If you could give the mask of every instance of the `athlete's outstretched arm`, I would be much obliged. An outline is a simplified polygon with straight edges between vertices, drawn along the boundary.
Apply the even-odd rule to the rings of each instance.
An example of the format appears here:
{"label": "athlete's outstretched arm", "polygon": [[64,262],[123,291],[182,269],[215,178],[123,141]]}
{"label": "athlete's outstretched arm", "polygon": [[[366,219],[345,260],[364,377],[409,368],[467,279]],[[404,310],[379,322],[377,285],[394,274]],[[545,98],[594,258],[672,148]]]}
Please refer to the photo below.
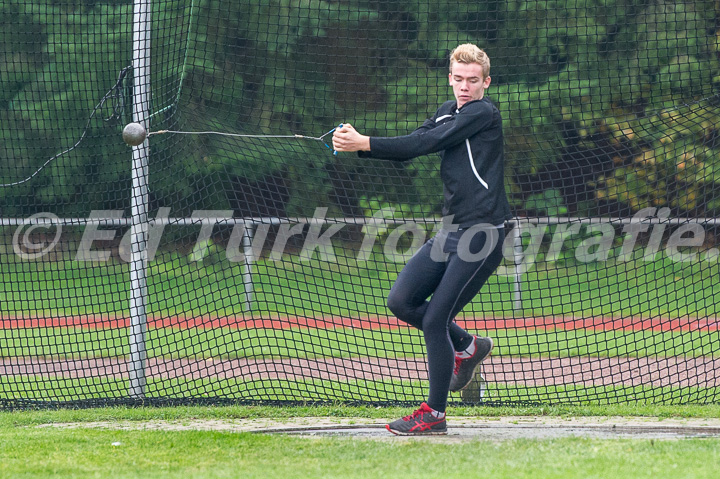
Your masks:
{"label": "athlete's outstretched arm", "polygon": [[360,134],[349,125],[344,125],[348,129],[343,128],[335,131],[333,142],[336,151],[360,151],[360,156],[403,161],[423,155],[440,151],[460,143],[495,123],[499,122],[499,118],[494,118],[493,107],[488,103],[472,102],[467,104],[455,115],[440,124],[436,124],[434,117],[425,121],[423,125],[409,135],[390,137],[370,137]]}
{"label": "athlete's outstretched arm", "polygon": [[[350,123],[344,123],[341,127],[336,129],[333,135],[333,146],[335,151],[356,152],[370,152],[371,148],[370,141],[370,137],[359,133]],[[428,120],[411,134],[412,135],[435,128],[434,117]]]}

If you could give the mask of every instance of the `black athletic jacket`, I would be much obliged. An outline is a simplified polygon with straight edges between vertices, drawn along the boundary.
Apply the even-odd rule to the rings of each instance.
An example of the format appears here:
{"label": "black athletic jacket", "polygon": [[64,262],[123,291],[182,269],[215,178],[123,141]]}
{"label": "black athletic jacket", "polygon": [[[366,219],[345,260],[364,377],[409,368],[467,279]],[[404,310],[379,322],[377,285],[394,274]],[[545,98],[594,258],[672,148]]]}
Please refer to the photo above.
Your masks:
{"label": "black athletic jacket", "polygon": [[504,166],[502,120],[498,110],[487,97],[480,100],[468,102],[458,109],[455,100],[445,102],[430,119],[409,135],[394,137],[370,137],[370,152],[360,152],[360,156],[401,161],[440,151],[441,161],[441,177],[444,187],[443,216],[454,215],[452,223],[464,226],[481,223],[500,225],[512,217],[504,186],[503,176]]}

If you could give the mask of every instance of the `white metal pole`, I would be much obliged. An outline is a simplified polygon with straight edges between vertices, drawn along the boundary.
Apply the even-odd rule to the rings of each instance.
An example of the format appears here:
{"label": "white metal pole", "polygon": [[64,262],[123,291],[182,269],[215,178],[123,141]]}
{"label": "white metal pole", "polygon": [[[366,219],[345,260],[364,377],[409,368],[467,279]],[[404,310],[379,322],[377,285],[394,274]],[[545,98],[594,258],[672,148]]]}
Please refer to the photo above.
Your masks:
{"label": "white metal pole", "polygon": [[514,284],[515,288],[514,293],[514,310],[518,311],[523,309],[522,296],[523,257],[523,253],[520,221],[516,221],[515,226],[512,231],[513,237],[514,263]]}
{"label": "white metal pole", "polygon": [[[146,344],[147,322],[146,308],[147,294],[147,251],[148,217],[147,213],[148,199],[148,166],[149,144],[147,138],[142,144],[134,147],[132,151],[131,244],[130,278],[131,282],[130,305],[131,324],[130,333],[129,396],[133,398],[141,398],[145,397],[146,381]],[[133,100],[133,121],[138,123],[149,129],[148,121],[150,102],[150,27],[151,13],[150,6],[151,0],[134,0],[133,21],[133,75],[134,79]]]}
{"label": "white metal pole", "polygon": [[243,281],[245,292],[245,311],[251,311],[252,309],[254,287],[252,277],[252,264],[255,260],[253,253],[252,242],[256,226],[253,222],[252,224],[247,225],[243,234],[244,266]]}

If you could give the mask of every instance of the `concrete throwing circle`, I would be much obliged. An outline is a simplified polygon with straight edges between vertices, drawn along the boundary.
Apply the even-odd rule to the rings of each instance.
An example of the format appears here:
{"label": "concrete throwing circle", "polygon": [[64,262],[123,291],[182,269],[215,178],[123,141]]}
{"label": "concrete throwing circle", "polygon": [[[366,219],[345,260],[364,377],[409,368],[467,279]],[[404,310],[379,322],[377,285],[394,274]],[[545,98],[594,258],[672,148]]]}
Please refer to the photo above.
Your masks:
{"label": "concrete throwing circle", "polygon": [[[437,439],[444,437],[459,439],[500,441],[520,439],[553,439],[571,437],[579,437],[597,439],[670,439],[720,437],[720,428],[698,427],[634,426],[601,426],[583,425],[569,426],[540,424],[530,425],[466,425],[448,426],[448,436],[422,436]],[[352,425],[350,426],[301,427],[258,431],[263,433],[282,434],[310,437],[349,437],[369,439],[395,437],[385,429],[385,425]]]}
{"label": "concrete throwing circle", "polygon": [[415,439],[446,441],[484,440],[501,441],[520,439],[553,439],[571,437],[602,439],[649,439],[720,438],[720,418],[604,417],[511,416],[497,417],[458,417],[448,418],[448,434],[444,436],[395,436],[385,429],[386,420],[351,417],[307,417],[285,418],[153,420],[129,420],[43,424],[34,427],[54,428],[181,431],[188,430],[222,431],[240,433],[283,434],[301,437],[326,437],[380,440]]}

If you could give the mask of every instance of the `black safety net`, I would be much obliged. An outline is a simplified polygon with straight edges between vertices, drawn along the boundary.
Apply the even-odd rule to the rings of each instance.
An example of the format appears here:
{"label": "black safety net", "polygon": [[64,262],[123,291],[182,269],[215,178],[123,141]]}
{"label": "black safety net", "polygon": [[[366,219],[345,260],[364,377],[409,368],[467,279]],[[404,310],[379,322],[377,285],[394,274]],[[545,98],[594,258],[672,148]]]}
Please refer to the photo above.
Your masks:
{"label": "black safety net", "polygon": [[[333,129],[349,123],[362,134],[383,137],[410,134],[454,95],[449,79],[449,54],[459,44],[474,43],[489,55],[491,83],[486,93],[504,117],[504,185],[514,217],[506,222],[502,264],[455,321],[470,332],[493,338],[495,346],[468,388],[450,395],[450,404],[707,403],[718,401],[720,372],[718,353],[720,173],[720,3],[707,0],[504,1],[494,0],[45,0],[0,0],[0,408],[119,403],[268,403],[335,402],[377,404],[416,404],[427,395],[427,370],[423,334],[395,317],[387,305],[387,295],[404,263],[443,225],[440,157],[433,153],[400,163],[332,150]],[[121,133],[130,122],[141,126],[125,138]]]}

